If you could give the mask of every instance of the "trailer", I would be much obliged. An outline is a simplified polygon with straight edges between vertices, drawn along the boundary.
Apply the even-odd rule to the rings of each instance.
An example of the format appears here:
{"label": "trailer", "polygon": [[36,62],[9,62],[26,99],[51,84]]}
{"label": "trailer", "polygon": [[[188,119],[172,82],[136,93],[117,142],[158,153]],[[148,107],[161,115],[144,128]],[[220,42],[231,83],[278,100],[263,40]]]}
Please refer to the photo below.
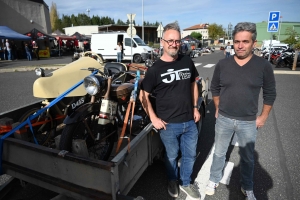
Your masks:
{"label": "trailer", "polygon": [[[2,167],[3,173],[27,182],[53,191],[62,195],[76,199],[101,199],[106,200],[110,199],[117,200],[135,199],[136,198],[126,196],[130,190],[148,166],[152,164],[153,160],[161,155],[163,146],[160,140],[159,134],[154,131],[152,124],[148,124],[145,128],[138,133],[130,142],[130,151],[127,150],[127,144],[124,143],[122,150],[108,161],[97,160],[72,153],[39,145],[15,138],[11,137],[5,139],[3,144]],[[40,102],[0,115],[0,119],[16,116],[17,119],[21,111],[34,107],[41,103]]]}

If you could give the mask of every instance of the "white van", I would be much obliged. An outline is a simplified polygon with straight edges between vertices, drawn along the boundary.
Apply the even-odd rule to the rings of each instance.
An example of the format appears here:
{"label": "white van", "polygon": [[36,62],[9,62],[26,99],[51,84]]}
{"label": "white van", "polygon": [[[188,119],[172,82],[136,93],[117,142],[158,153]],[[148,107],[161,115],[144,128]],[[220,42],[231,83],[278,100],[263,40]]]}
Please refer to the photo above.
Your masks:
{"label": "white van", "polygon": [[[117,58],[117,54],[116,47],[118,42],[121,42],[123,45],[123,56],[122,60],[131,60],[131,50],[132,52],[133,58],[133,62],[138,63],[142,62],[149,58],[151,54],[152,48],[146,45],[142,39],[138,36],[136,35],[132,37],[132,43],[131,41],[131,37],[125,32],[105,32],[101,33],[93,33],[91,37],[91,50],[96,53],[102,55],[103,59],[112,59],[116,60]],[[131,42],[132,44],[132,49],[131,46]]]}

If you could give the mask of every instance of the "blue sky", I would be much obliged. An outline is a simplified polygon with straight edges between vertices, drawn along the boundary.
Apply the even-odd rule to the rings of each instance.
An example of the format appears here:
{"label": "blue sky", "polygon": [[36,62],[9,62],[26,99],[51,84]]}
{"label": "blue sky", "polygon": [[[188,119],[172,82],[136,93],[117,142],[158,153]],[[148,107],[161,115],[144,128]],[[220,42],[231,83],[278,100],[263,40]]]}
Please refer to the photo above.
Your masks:
{"label": "blue sky", "polygon": [[74,0],[70,1],[56,0],[44,0],[50,9],[52,2],[56,3],[57,8],[60,16],[63,14],[68,15],[82,13],[87,13],[86,10],[90,8],[90,15],[107,16],[112,18],[116,21],[120,18],[123,22],[127,21],[127,14],[132,13],[136,14],[135,20],[137,24],[142,25],[142,1],[144,4],[144,21],[155,22],[162,22],[163,26],[171,22],[178,21],[181,28],[181,30],[200,23],[216,23],[221,25],[225,28],[227,28],[230,22],[233,26],[240,22],[246,21],[255,23],[269,20],[268,19],[269,11],[281,11],[282,21],[287,21],[300,22],[300,0],[224,0],[141,0]]}

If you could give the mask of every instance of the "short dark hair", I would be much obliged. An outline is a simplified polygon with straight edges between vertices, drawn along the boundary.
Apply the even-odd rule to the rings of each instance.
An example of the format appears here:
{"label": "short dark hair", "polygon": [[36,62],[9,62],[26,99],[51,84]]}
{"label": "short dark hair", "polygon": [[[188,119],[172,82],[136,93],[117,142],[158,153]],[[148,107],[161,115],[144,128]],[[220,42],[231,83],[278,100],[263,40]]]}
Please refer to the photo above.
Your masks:
{"label": "short dark hair", "polygon": [[251,33],[252,35],[252,40],[255,41],[257,36],[256,25],[255,23],[247,22],[241,22],[237,24],[234,28],[233,33],[232,32],[233,38],[234,38],[237,33],[243,31],[247,31]]}

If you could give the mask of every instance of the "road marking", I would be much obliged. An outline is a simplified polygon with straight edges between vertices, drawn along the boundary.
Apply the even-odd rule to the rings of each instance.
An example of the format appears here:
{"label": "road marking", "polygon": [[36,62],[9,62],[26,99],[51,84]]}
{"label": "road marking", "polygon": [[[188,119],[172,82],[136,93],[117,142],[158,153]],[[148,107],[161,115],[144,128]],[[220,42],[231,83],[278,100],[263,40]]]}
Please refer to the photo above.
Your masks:
{"label": "road marking", "polygon": [[195,67],[199,66],[203,63],[195,63]]}
{"label": "road marking", "polygon": [[230,162],[226,162],[225,165],[224,171],[223,172],[223,176],[220,182],[221,183],[228,185],[229,185],[230,180],[234,166],[234,163]]}
{"label": "road marking", "polygon": [[205,68],[211,68],[216,65],[214,64],[208,64],[202,67]]}
{"label": "road marking", "polygon": [[274,70],[274,74],[294,74],[299,75],[300,73],[300,71],[288,71]]}
{"label": "road marking", "polygon": [[[209,180],[210,174],[210,168],[212,163],[214,150],[215,150],[215,144],[214,144],[206,160],[198,174],[195,180],[198,184],[200,195],[201,193],[201,200],[204,200],[205,198],[205,189],[207,184]],[[230,162],[227,162],[225,163],[224,174],[220,182],[227,185],[229,184],[232,173],[233,167],[234,167],[234,163]]]}

